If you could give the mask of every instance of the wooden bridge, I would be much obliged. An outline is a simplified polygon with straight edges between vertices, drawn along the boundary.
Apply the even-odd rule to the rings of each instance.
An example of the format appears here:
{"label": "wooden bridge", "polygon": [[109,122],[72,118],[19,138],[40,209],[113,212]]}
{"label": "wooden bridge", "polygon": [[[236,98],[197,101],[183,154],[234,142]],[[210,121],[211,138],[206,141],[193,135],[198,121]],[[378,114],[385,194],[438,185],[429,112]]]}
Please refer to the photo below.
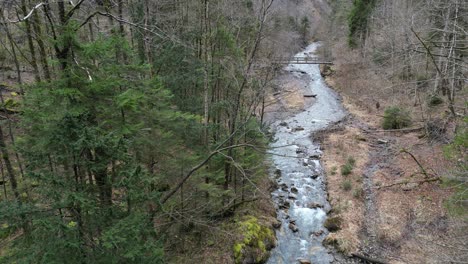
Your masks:
{"label": "wooden bridge", "polygon": [[290,58],[284,57],[276,58],[272,61],[277,64],[334,64],[331,60],[323,58],[315,57],[288,57]]}

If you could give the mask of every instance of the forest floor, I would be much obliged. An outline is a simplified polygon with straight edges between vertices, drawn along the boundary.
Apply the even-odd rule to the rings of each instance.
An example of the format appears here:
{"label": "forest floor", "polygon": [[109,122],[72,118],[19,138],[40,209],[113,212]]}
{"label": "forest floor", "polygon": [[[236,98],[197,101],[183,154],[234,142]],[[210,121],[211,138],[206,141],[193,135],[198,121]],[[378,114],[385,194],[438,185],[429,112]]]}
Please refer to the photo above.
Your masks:
{"label": "forest floor", "polygon": [[[334,65],[333,73],[326,78],[328,85],[336,90],[343,98],[343,104],[349,112],[350,116],[332,128],[322,133],[319,139],[324,150],[322,162],[327,174],[329,200],[333,208],[333,213],[343,219],[341,229],[329,236],[328,241],[335,245],[339,251],[349,255],[356,253],[391,263],[446,263],[454,261],[466,261],[466,255],[459,253],[466,249],[466,232],[467,222],[448,213],[445,203],[453,193],[452,189],[442,185],[436,178],[446,175],[454,165],[444,158],[443,151],[444,142],[423,137],[424,131],[421,124],[414,124],[415,130],[401,131],[383,131],[380,125],[384,109],[377,106],[375,100],[383,105],[391,104],[383,97],[376,97],[366,102],[362,100],[363,91],[356,93],[346,78],[354,67],[344,64]],[[444,109],[440,106],[436,111],[443,113]],[[448,135],[454,128],[449,124]]]}

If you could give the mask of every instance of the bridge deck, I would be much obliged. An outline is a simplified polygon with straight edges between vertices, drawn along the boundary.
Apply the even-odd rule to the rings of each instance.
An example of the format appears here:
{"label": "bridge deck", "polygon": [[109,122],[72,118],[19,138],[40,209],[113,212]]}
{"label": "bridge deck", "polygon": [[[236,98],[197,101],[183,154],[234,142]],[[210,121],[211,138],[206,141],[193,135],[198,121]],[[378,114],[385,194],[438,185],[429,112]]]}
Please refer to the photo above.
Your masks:
{"label": "bridge deck", "polygon": [[314,57],[293,57],[291,58],[275,58],[273,61],[278,64],[332,64],[334,63],[330,60],[322,58]]}

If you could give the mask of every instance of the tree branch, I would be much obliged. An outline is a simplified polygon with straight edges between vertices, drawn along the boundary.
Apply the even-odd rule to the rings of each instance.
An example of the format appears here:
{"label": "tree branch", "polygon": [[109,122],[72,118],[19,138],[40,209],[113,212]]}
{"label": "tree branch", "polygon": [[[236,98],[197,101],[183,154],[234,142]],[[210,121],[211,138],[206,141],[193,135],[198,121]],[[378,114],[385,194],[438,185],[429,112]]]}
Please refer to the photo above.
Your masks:
{"label": "tree branch", "polygon": [[42,2],[33,7],[30,11],[26,16],[15,21],[8,20],[9,23],[17,23],[22,22],[26,20],[31,17],[35,10],[39,8],[43,5],[44,5],[44,2]]}
{"label": "tree branch", "polygon": [[239,145],[235,145],[222,148],[216,150],[210,153],[210,155],[204,160],[197,165],[192,168],[177,185],[164,196],[160,199],[160,204],[162,205],[181,188],[184,183],[198,170],[211,160],[211,158],[220,153],[223,151],[240,147],[249,147],[256,148],[256,146],[248,144],[237,144]]}
{"label": "tree branch", "polygon": [[412,158],[417,164],[421,170],[422,172],[428,179],[429,175],[422,165],[420,163],[412,153],[405,149],[401,149],[403,150],[400,150],[400,152],[405,153],[411,156]]}
{"label": "tree branch", "polygon": [[[68,12],[66,16],[67,18],[67,20],[71,18],[76,10],[80,8],[80,7],[85,1],[86,0],[81,0],[75,5],[74,5],[72,9]],[[70,2],[72,3],[71,0]]]}
{"label": "tree branch", "polygon": [[379,189],[386,188],[387,188],[399,185],[410,184],[419,184],[429,182],[439,181],[442,179],[439,177],[435,177],[431,178],[418,181],[409,182],[403,181],[390,184],[382,186],[377,187],[376,189],[381,190]]}
{"label": "tree branch", "polygon": [[439,73],[441,76],[445,76],[444,75],[439,68],[437,64],[433,55],[430,50],[424,42],[414,30],[413,27],[410,27],[410,29],[416,37],[426,50],[428,54],[429,54],[434,65],[436,69]]}

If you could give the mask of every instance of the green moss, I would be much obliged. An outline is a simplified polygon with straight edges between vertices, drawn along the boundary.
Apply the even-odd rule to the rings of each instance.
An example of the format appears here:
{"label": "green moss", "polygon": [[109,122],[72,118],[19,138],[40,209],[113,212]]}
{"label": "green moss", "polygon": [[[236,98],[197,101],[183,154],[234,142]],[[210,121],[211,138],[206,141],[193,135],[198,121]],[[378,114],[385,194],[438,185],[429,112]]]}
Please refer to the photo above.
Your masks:
{"label": "green moss", "polygon": [[251,216],[247,216],[244,221],[239,222],[239,230],[243,236],[242,241],[235,243],[233,248],[235,260],[236,263],[242,263],[246,257],[250,257],[254,258],[256,262],[261,263],[267,260],[269,253],[268,251],[274,243],[275,239],[273,231],[269,228],[260,224],[257,218]]}

